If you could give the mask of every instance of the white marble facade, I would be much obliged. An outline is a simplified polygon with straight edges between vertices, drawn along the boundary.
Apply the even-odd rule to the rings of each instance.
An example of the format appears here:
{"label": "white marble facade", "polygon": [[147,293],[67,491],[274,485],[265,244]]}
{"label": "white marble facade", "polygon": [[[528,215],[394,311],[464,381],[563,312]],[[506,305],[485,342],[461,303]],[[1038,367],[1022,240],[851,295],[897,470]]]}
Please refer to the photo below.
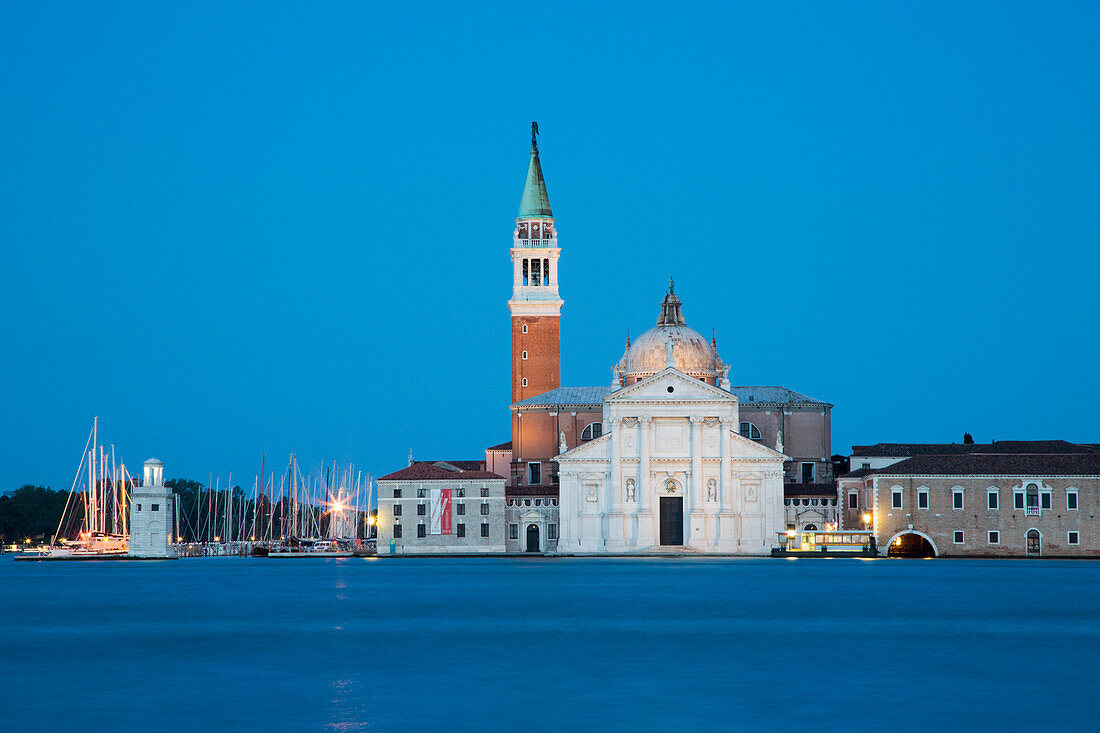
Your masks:
{"label": "white marble facade", "polygon": [[669,366],[662,371],[609,394],[604,403],[605,435],[557,456],[560,480],[560,536],[557,551],[563,554],[590,554],[668,551],[680,546],[703,553],[767,555],[785,526],[783,499],[783,454],[739,435],[738,399],[728,391]]}

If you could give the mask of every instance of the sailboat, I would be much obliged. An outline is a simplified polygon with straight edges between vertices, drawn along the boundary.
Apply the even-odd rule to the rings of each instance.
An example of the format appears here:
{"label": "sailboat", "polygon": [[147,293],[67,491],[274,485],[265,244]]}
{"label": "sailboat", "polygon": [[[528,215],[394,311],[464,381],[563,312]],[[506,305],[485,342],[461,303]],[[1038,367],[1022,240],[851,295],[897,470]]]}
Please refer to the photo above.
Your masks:
{"label": "sailboat", "polygon": [[98,442],[98,417],[96,417],[87,441],[61,518],[51,544],[25,549],[16,560],[52,560],[117,559],[127,556],[129,542],[130,490],[134,484],[123,463],[116,461],[113,445],[109,453]]}

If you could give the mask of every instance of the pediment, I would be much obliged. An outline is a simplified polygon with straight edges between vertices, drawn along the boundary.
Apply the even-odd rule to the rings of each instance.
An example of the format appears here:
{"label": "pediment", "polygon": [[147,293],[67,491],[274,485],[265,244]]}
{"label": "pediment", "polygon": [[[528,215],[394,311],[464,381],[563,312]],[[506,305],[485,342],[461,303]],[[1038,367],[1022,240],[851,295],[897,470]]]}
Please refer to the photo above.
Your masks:
{"label": "pediment", "polygon": [[788,460],[787,456],[764,445],[756,441],[746,438],[736,431],[730,429],[729,434],[736,453],[739,457],[756,458],[776,458]]}
{"label": "pediment", "polygon": [[[670,367],[656,374],[610,394],[605,400],[609,403],[660,402],[700,401],[713,402],[736,402],[736,397],[730,393]],[[670,387],[674,388],[672,392],[668,392]]]}
{"label": "pediment", "polygon": [[608,432],[593,440],[583,443],[564,453],[554,457],[553,460],[572,459],[582,460],[591,459],[603,459],[607,457],[607,446],[612,434]]}

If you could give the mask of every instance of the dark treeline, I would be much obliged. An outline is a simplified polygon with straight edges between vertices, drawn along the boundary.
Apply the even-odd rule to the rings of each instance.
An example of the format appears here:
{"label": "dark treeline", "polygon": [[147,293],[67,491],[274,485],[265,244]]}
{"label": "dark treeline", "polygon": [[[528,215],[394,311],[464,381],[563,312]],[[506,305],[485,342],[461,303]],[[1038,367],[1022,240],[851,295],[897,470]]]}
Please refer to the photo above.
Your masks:
{"label": "dark treeline", "polygon": [[23,542],[27,539],[48,541],[56,531],[69,495],[69,491],[55,491],[45,487],[26,484],[16,490],[13,494],[0,497],[0,540],[4,543]]}
{"label": "dark treeline", "polygon": [[[184,542],[227,540],[230,536],[235,540],[280,538],[290,525],[291,503],[284,497],[272,504],[268,497],[248,498],[239,486],[216,491],[206,488],[201,482],[185,479],[169,479],[164,484],[179,496],[179,535]],[[0,542],[22,542],[27,539],[49,542],[56,531],[65,508],[69,492],[52,490],[39,486],[25,485],[9,496],[0,497]],[[313,526],[319,526],[321,532],[326,531],[328,519],[321,508],[298,505],[299,534],[312,533]],[[358,536],[368,537],[366,515],[362,515]],[[69,528],[67,523],[62,535],[75,534],[76,527]],[[74,502],[83,520],[82,502]]]}

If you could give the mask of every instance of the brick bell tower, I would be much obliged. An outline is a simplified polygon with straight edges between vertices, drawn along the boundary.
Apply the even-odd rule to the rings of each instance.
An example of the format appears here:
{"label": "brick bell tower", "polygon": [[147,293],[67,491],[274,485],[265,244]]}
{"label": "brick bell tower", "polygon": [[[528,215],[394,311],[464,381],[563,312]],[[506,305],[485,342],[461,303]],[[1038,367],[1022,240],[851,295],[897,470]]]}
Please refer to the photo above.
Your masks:
{"label": "brick bell tower", "polygon": [[560,252],[554,220],[541,167],[537,145],[538,125],[533,121],[529,164],[513,237],[511,256],[513,267],[513,292],[508,304],[512,323],[512,399],[513,403],[560,387],[560,312],[563,304],[558,291],[558,260]]}

